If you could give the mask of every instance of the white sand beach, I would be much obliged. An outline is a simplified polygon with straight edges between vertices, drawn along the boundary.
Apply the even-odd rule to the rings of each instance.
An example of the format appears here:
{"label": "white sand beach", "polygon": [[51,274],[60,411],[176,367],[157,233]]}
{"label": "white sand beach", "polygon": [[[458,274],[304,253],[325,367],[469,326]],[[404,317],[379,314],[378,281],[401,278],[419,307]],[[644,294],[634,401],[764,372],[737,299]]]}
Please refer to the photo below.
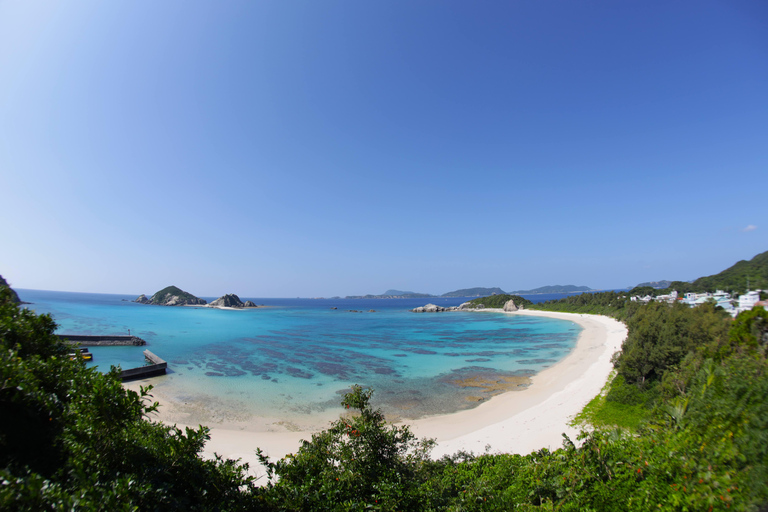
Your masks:
{"label": "white sand beach", "polygon": [[[446,415],[441,415],[408,421],[417,436],[437,439],[437,444],[432,456],[437,457],[463,450],[481,453],[488,449],[492,452],[527,453],[544,447],[555,449],[562,445],[562,432],[574,439],[578,431],[567,424],[603,387],[612,369],[611,357],[620,347],[627,334],[626,327],[618,321],[602,316],[532,311],[522,311],[508,314],[515,315],[537,315],[571,320],[582,327],[576,346],[562,361],[534,376],[531,385],[521,391],[511,391],[494,397],[475,408]],[[257,446],[274,459],[296,451],[302,439],[310,439],[313,432],[272,432],[230,428],[224,425],[211,428],[211,437],[203,455],[211,457],[215,453],[229,459],[239,459],[250,464],[256,475],[262,474],[255,455]],[[162,404],[155,419],[172,424],[174,404],[153,390],[154,399]],[[148,379],[125,383],[126,388],[138,391],[140,385],[152,384]]]}
{"label": "white sand beach", "polygon": [[626,326],[616,320],[603,316],[533,311],[523,311],[509,314],[539,315],[575,321],[583,328],[575,348],[562,361],[533,376],[531,386],[521,391],[513,391],[497,396],[473,409],[446,415],[424,418],[411,423],[413,431],[419,436],[435,438],[439,443],[432,455],[437,457],[463,450],[481,453],[488,447],[491,452],[514,453],[524,454],[543,448],[557,449],[562,445],[562,433],[574,439],[579,430],[568,425],[587,403],[600,392],[612,370],[611,356],[620,349],[627,333]]}

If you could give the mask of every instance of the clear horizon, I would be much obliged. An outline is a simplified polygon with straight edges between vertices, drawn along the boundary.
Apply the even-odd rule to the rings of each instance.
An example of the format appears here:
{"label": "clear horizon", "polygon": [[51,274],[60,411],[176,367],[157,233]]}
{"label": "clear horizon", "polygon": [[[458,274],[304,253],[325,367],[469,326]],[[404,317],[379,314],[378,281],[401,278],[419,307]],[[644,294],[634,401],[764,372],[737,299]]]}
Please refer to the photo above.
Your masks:
{"label": "clear horizon", "polygon": [[[218,298],[230,293],[234,293],[240,297],[250,298],[271,299],[291,299],[295,298],[304,299],[331,299],[335,297],[342,299],[351,296],[382,295],[385,293],[373,293],[358,295],[347,294],[345,295],[335,295],[297,296],[285,297],[287,296],[259,296],[242,294],[235,291],[223,292],[219,294],[208,295],[204,294],[198,294],[177,286],[184,291],[200,298]],[[22,290],[43,291],[69,293],[101,293],[109,295],[124,295],[133,296],[134,292],[82,292],[67,290],[59,290],[22,288],[11,286],[16,291]],[[431,294],[435,298],[440,298],[443,294],[452,292],[458,290],[450,290],[441,293],[427,292],[420,292],[416,291],[407,293],[418,293]],[[160,290],[156,290],[151,292],[143,292],[135,293],[136,298],[143,294],[149,297]],[[519,291],[529,291],[527,290],[503,290],[507,293]],[[608,291],[608,289],[593,289],[596,291]],[[171,287],[176,285],[167,285]]]}
{"label": "clear horizon", "polygon": [[476,286],[526,290],[559,283],[611,290],[655,280],[688,280],[714,274],[768,249],[764,210],[768,163],[768,3],[756,1],[482,3],[443,1],[368,3],[299,1],[287,3],[232,1],[223,5],[175,0],[155,4],[80,1],[0,2],[0,182],[4,213],[0,218],[0,272],[14,288],[103,293],[152,293],[172,284],[198,296],[303,297],[365,295],[396,289],[438,294]]}

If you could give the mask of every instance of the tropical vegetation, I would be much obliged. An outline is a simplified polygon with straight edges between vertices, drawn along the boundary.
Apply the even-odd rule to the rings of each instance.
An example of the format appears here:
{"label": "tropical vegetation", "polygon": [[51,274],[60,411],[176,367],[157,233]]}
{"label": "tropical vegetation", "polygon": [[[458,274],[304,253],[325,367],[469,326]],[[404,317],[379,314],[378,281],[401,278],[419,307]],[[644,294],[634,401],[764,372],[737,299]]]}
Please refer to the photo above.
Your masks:
{"label": "tropical vegetation", "polygon": [[567,302],[549,307],[594,308],[626,319],[629,334],[622,352],[615,359],[615,377],[577,419],[590,424],[577,439],[563,438],[562,448],[523,454],[459,453],[434,460],[428,456],[432,441],[417,439],[407,427],[388,424],[381,412],[370,406],[371,390],[356,387],[341,401],[349,412],[324,431],[303,442],[297,452],[275,462],[260,453],[268,477],[259,488],[243,464],[200,456],[209,432],[204,428],[182,430],[151,421],[147,415],[155,408],[146,389],[137,394],[123,388],[115,371],[103,375],[68,357],[69,348],[54,336],[54,320],[18,307],[5,287],[0,293],[0,510],[373,510],[454,511],[499,510],[544,511],[759,510],[768,504],[768,319],[768,313],[761,306],[732,319],[711,305],[695,308],[667,304],[631,305],[613,295],[596,295],[593,305]]}
{"label": "tropical vegetation", "polygon": [[630,294],[623,292],[610,291],[604,292],[586,293],[560,298],[529,305],[529,309],[548,311],[605,315],[621,320],[625,320],[632,316],[639,308],[641,304],[630,300]]}
{"label": "tropical vegetation", "polygon": [[149,399],[149,387],[137,393],[123,389],[117,370],[102,374],[86,367],[81,358],[70,358],[71,348],[53,334],[56,325],[50,316],[36,314],[12,302],[9,288],[0,288],[0,510],[253,510],[256,504],[257,489],[244,464],[219,459],[203,459],[201,453],[208,436],[208,428],[183,430],[148,420],[147,415],[158,406]]}
{"label": "tropical vegetation", "polygon": [[750,261],[742,260],[719,273],[709,276],[701,277],[691,282],[679,281],[673,281],[664,288],[651,287],[649,283],[644,283],[630,290],[630,295],[648,295],[655,296],[668,294],[672,291],[676,291],[681,295],[690,292],[700,293],[721,290],[734,294],[740,294],[745,292],[749,289],[768,289],[768,251],[756,255]]}
{"label": "tropical vegetation", "polygon": [[516,306],[530,307],[533,303],[529,300],[518,295],[504,294],[499,294],[490,296],[473,299],[468,302],[471,307],[477,307],[481,305],[487,308],[503,308],[504,306],[509,300],[513,300]]}

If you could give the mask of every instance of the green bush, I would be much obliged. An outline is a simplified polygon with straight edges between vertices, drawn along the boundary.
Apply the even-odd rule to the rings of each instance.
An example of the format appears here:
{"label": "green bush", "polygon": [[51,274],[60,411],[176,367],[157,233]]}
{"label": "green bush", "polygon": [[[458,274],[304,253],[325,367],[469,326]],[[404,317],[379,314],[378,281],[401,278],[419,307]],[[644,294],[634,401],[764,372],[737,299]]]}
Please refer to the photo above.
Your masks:
{"label": "green bush", "polygon": [[271,461],[259,451],[259,458],[268,471],[268,498],[270,503],[281,509],[310,511],[375,509],[380,510],[414,510],[421,501],[417,476],[421,467],[428,464],[428,453],[435,442],[428,440],[417,440],[408,427],[387,424],[381,411],[370,407],[371,391],[354,385],[352,392],[345,395],[341,404],[352,412],[333,423],[330,428],[318,434],[313,434],[311,441],[304,441],[297,452],[275,462]]}
{"label": "green bush", "polygon": [[494,295],[473,299],[468,302],[472,307],[476,307],[482,305],[486,308],[503,308],[506,303],[510,300],[513,300],[516,306],[525,308],[530,307],[533,303],[529,300],[518,295],[502,294]]}
{"label": "green bush", "polygon": [[123,389],[116,369],[105,375],[86,367],[80,358],[69,358],[70,348],[53,335],[55,324],[49,315],[38,315],[13,303],[6,287],[0,290],[0,469],[0,510],[124,510],[147,509],[178,510],[255,510],[258,494],[245,466],[232,461],[201,459],[200,454],[209,435],[207,428],[181,430],[147,420],[146,415],[157,407],[149,402],[149,388],[137,393]]}
{"label": "green bush", "polygon": [[694,309],[682,304],[651,303],[641,308],[627,321],[628,329],[628,336],[623,345],[621,353],[615,364],[617,371],[627,382],[639,385],[645,385],[647,381],[661,380],[665,371],[676,368],[690,351],[725,338],[727,334],[730,319],[726,313],[715,309],[712,304],[704,304]]}
{"label": "green bush", "polygon": [[589,314],[599,314],[609,316],[621,320],[625,320],[632,317],[634,313],[642,307],[641,303],[631,301],[628,294],[624,292],[612,292],[584,293],[531,305],[530,309],[549,311]]}

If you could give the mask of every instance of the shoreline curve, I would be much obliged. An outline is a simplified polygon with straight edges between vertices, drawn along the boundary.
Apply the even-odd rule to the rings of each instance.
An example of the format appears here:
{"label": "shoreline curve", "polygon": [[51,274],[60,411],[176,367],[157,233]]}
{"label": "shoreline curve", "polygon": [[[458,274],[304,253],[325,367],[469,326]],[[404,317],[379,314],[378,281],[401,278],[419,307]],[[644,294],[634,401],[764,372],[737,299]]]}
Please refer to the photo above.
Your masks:
{"label": "shoreline curve", "polygon": [[[600,392],[612,370],[611,357],[619,349],[627,334],[626,326],[618,321],[604,316],[524,310],[504,314],[544,316],[572,321],[582,326],[576,345],[564,359],[533,376],[531,385],[522,390],[511,391],[498,395],[474,408],[449,414],[431,416],[405,422],[417,436],[437,439],[437,445],[431,454],[435,458],[463,450],[481,453],[485,451],[526,454],[542,448],[558,448],[562,442],[562,432],[573,438],[579,430],[567,424],[585,405]],[[255,455],[256,448],[261,448],[271,459],[278,459],[298,450],[303,439],[310,440],[314,431],[279,432],[260,432],[210,427],[210,439],[205,446],[202,456],[212,458],[217,454],[226,459],[237,459],[249,463],[252,475],[259,476],[265,474]],[[160,396],[154,396],[161,406],[160,412],[152,415],[151,419],[175,425],[183,429],[188,425],[170,421],[162,409],[171,410],[173,406]],[[147,385],[149,381],[138,380],[123,385],[137,392],[140,385]],[[490,308],[484,311],[498,313],[504,311]]]}

